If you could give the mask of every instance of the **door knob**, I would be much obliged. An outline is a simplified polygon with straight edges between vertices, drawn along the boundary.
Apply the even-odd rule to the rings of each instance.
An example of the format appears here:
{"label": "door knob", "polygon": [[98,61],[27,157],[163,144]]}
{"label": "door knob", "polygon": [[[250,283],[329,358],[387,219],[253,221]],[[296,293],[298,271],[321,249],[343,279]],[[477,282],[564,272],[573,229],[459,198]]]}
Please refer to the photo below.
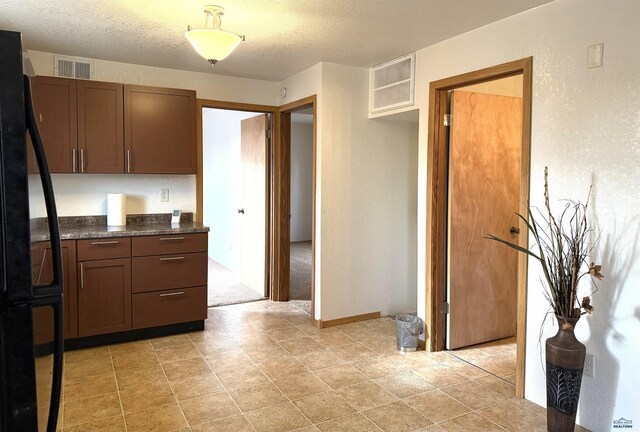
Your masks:
{"label": "door knob", "polygon": [[518,227],[512,226],[510,230],[510,232],[512,235],[516,235],[520,233],[520,229]]}
{"label": "door knob", "polygon": [[245,212],[243,208],[240,209],[239,210],[238,208],[237,213],[242,214],[246,213]]}

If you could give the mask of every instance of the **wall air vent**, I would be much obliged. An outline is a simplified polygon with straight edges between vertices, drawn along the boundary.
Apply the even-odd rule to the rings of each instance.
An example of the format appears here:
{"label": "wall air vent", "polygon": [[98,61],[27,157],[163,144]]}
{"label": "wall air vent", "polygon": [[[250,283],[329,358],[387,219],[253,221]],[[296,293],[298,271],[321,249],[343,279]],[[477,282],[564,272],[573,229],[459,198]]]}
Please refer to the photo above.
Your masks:
{"label": "wall air vent", "polygon": [[82,79],[91,80],[93,73],[93,61],[87,59],[75,57],[54,56],[54,76],[61,77]]}
{"label": "wall air vent", "polygon": [[384,111],[407,106],[414,105],[415,63],[415,53],[411,53],[373,67],[370,70],[370,93],[369,97],[370,113],[374,114]]}

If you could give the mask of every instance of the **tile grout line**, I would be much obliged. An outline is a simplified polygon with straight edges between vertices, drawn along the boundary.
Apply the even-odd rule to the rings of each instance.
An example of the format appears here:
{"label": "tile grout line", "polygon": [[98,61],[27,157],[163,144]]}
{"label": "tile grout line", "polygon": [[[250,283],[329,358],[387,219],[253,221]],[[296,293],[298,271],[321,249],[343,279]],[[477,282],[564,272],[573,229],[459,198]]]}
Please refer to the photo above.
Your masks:
{"label": "tile grout line", "polygon": [[[153,350],[159,365],[170,389],[174,399],[187,425],[191,430],[191,425],[185,414],[183,409],[175,394],[173,387],[170,380],[169,380],[165,370],[162,364],[157,356],[156,349],[151,342],[152,351]],[[198,353],[200,353],[195,346],[187,333],[187,337]]]}
{"label": "tile grout line", "polygon": [[117,375],[115,369],[115,364],[113,360],[113,355],[111,349],[111,345],[108,345],[109,355],[111,366],[114,376],[116,384],[116,390],[118,397],[118,399],[122,416],[122,420],[124,424],[125,430],[125,432],[128,432],[128,427],[124,413],[124,409],[120,393],[120,390]]}

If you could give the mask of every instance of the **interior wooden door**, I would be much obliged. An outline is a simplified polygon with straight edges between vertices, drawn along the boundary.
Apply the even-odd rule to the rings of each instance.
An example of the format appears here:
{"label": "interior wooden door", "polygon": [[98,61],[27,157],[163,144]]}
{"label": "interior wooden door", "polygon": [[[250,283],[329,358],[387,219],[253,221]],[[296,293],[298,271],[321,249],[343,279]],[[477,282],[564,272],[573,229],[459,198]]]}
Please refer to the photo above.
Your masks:
{"label": "interior wooden door", "polygon": [[447,248],[447,272],[450,312],[447,317],[447,348],[453,349],[512,336],[516,330],[517,280],[517,252],[501,244],[484,238],[489,233],[507,239],[515,240],[517,235],[510,232],[511,228],[519,226],[516,213],[519,209],[521,140],[522,134],[522,98],[458,91],[453,91],[451,97],[452,125],[450,129],[449,154],[449,176]]}
{"label": "interior wooden door", "polygon": [[266,163],[268,119],[266,114],[261,114],[241,121],[241,151],[242,173],[242,189],[241,208],[237,209],[240,220],[240,278],[242,283],[261,295],[265,295],[266,223],[267,195],[267,178]]}

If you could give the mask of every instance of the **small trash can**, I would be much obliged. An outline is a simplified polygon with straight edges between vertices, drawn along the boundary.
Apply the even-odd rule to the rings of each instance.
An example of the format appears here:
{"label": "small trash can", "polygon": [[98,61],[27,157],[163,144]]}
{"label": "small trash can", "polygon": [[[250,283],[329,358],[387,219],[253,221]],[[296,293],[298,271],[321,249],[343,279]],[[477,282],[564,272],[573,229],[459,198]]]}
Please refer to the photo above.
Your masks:
{"label": "small trash can", "polygon": [[396,315],[396,327],[397,349],[401,351],[416,351],[418,346],[418,336],[422,334],[424,330],[424,323],[422,319],[413,315]]}

